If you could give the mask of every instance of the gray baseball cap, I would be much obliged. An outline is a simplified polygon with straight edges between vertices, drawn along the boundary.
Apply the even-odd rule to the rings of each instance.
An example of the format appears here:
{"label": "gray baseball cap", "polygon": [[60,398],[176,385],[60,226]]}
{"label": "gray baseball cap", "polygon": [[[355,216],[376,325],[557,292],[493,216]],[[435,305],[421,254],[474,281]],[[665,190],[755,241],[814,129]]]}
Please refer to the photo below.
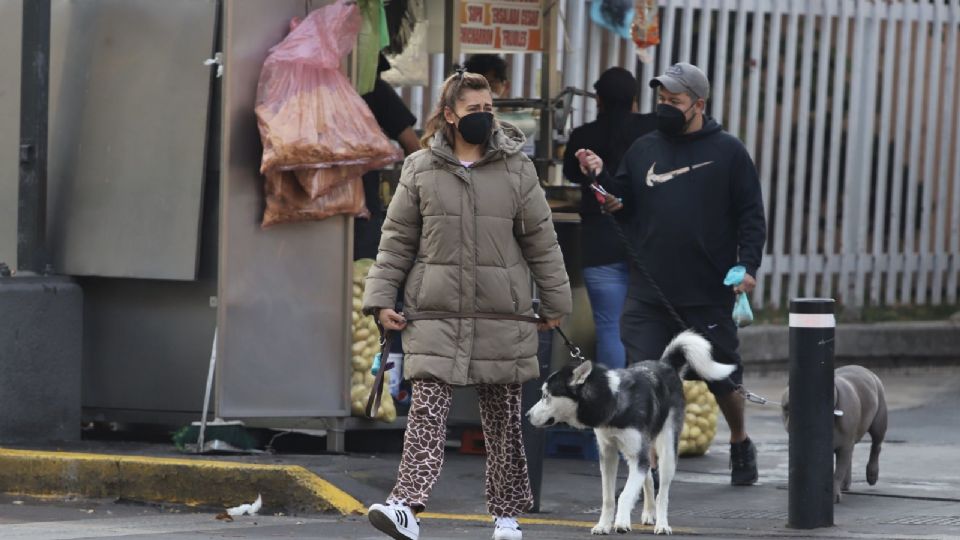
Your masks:
{"label": "gray baseball cap", "polygon": [[708,99],[710,92],[710,83],[703,71],[696,66],[688,63],[681,62],[670,66],[663,75],[654,78],[648,83],[651,88],[662,86],[672,93],[681,93],[685,92],[693,95],[697,98]]}

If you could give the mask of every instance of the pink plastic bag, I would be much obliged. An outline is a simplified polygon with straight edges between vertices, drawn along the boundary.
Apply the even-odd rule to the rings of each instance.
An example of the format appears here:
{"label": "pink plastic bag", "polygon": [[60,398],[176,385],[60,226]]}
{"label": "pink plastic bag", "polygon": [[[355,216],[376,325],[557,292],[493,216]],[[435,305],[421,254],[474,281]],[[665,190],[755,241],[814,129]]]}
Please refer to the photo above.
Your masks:
{"label": "pink plastic bag", "polygon": [[304,174],[310,171],[272,171],[266,174],[265,191],[266,206],[261,226],[265,229],[277,224],[301,221],[318,221],[338,214],[363,215],[366,209],[363,187],[361,178],[353,178],[329,191],[320,197],[313,199],[301,188],[302,179],[297,177]]}
{"label": "pink plastic bag", "polygon": [[359,165],[365,170],[377,169],[401,159],[402,155],[383,133],[366,104],[339,69],[341,60],[352,48],[360,28],[361,18],[356,4],[348,5],[342,0],[312,12],[299,24],[290,24],[294,28],[283,41],[271,49],[261,71],[255,109],[263,146],[261,172],[349,165]]}
{"label": "pink plastic bag", "polygon": [[355,165],[347,165],[324,168],[310,169],[294,169],[298,181],[303,189],[312,200],[322,196],[356,178],[360,177],[367,171],[363,166]]}

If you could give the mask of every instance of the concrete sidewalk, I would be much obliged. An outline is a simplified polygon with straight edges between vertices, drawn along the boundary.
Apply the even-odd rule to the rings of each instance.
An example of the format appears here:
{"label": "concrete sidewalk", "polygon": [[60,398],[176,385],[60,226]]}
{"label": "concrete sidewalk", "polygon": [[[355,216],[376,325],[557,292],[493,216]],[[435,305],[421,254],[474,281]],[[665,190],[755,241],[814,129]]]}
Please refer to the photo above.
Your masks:
{"label": "concrete sidewalk", "polygon": [[[960,538],[960,423],[955,419],[960,402],[960,369],[943,368],[878,371],[886,386],[891,416],[890,427],[880,462],[880,481],[875,487],[866,485],[864,474],[868,444],[856,448],[852,491],[835,509],[835,527],[811,531],[787,530],[787,438],[776,407],[749,407],[748,427],[760,450],[761,484],[740,489],[729,485],[727,438],[723,425],[709,454],[701,458],[683,458],[671,492],[670,521],[677,536],[725,537],[910,538]],[[139,464],[154,463],[155,469],[130,469],[125,478],[147,477],[159,497],[172,497],[171,492],[156,486],[171,485],[180,490],[172,501],[219,507],[236,502],[249,502],[250,492],[270,485],[279,486],[264,494],[265,505],[271,512],[327,511],[342,517],[313,524],[323,538],[377,538],[363,517],[345,515],[369,504],[382,501],[392,486],[399,458],[396,454],[358,455],[268,455],[244,457],[193,457],[177,454],[172,446],[118,443],[84,442],[65,450],[129,455]],[[587,536],[599,513],[600,481],[597,463],[572,460],[546,460],[540,514],[525,517],[525,538],[575,538]],[[451,451],[423,522],[423,538],[454,537],[488,537],[490,521],[483,498],[483,458]],[[48,493],[56,493],[56,484],[80,491],[80,477],[93,486],[105,484],[101,479],[76,474],[85,458],[61,453],[64,464],[57,469],[19,475],[23,483],[47,475]],[[289,467],[312,472],[316,481],[331,488],[328,493],[314,492],[314,503],[288,505],[303,493],[291,476]],[[747,387],[776,401],[786,384],[786,376],[747,377]],[[233,469],[204,466],[214,461],[233,464]],[[330,493],[335,493],[339,504],[321,504]],[[18,491],[17,486],[4,483],[3,491]],[[636,529],[632,534],[649,534],[649,527]],[[232,483],[211,483],[229,476]],[[271,471],[268,480],[256,476]],[[621,487],[626,467],[621,467]]]}

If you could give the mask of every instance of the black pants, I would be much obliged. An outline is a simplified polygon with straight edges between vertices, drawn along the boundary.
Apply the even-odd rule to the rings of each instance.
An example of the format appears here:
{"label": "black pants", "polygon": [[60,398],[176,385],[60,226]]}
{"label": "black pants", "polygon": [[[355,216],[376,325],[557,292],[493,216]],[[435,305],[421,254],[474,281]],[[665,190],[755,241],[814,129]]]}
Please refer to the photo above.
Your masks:
{"label": "black pants", "polygon": [[[683,330],[663,306],[647,303],[628,297],[621,317],[621,338],[626,349],[628,363],[632,364],[640,361],[659,359],[671,339]],[[735,390],[737,385],[742,383],[743,368],[738,351],[739,342],[736,327],[731,314],[732,309],[718,306],[681,306],[676,308],[680,316],[690,328],[695,330],[711,342],[716,362],[738,365],[737,370],[730,376],[730,380],[708,381],[707,385],[716,397],[724,396]],[[700,380],[696,374],[688,370],[686,380]]]}

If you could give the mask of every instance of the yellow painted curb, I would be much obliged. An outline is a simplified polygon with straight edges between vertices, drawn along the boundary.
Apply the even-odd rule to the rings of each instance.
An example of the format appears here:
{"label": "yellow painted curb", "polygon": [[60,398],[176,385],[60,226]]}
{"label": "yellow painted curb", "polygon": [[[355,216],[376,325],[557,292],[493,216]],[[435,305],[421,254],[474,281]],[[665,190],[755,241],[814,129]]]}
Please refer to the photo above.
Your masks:
{"label": "yellow painted curb", "polygon": [[201,459],[168,458],[8,449],[0,449],[0,491],[35,496],[77,495],[96,498],[121,498],[141,501],[175,503],[202,506],[227,507],[249,502],[262,494],[265,507],[278,510],[323,512],[334,511],[343,514],[363,513],[365,507],[353,497],[301,466],[252,464]]}

